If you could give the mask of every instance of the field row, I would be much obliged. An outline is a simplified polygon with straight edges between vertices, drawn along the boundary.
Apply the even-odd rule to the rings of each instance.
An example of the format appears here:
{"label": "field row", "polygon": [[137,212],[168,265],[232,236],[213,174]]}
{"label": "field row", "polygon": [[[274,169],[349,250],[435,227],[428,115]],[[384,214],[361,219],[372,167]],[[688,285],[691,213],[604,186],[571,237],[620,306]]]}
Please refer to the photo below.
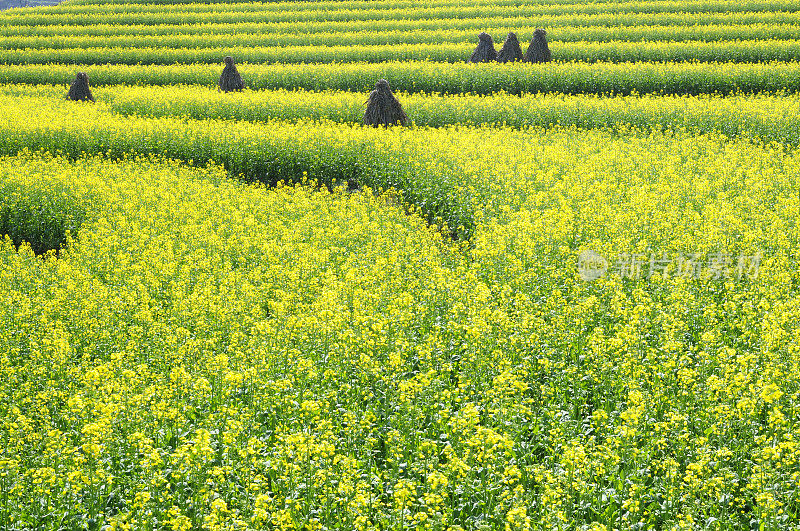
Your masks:
{"label": "field row", "polygon": [[69,38],[81,36],[93,36],[120,37],[125,35],[160,36],[164,38],[176,38],[182,35],[226,35],[232,39],[241,34],[259,35],[263,38],[292,38],[293,33],[312,40],[316,34],[358,33],[391,35],[395,32],[404,32],[411,38],[417,33],[424,32],[440,35],[444,43],[447,36],[495,28],[505,30],[525,28],[547,28],[563,41],[586,40],[634,40],[637,35],[653,40],[719,40],[732,37],[729,32],[742,31],[749,40],[770,37],[762,33],[772,28],[777,39],[789,28],[800,25],[800,12],[705,13],[702,20],[687,19],[686,13],[646,13],[537,16],[484,16],[453,19],[405,20],[373,20],[255,22],[239,21],[228,23],[166,24],[160,21],[152,24],[105,24],[77,25],[68,23],[31,25],[12,23],[0,25],[0,36],[59,36]]}
{"label": "field row", "polygon": [[[491,9],[529,10],[535,13],[545,12],[554,13],[629,13],[633,12],[650,13],[677,12],[681,13],[779,11],[797,11],[797,5],[785,0],[747,0],[740,2],[732,0],[692,0],[681,2],[674,0],[667,1],[651,0],[613,0],[597,2],[587,2],[583,0],[570,0],[553,3],[531,4],[521,0],[433,0],[424,6],[412,0],[356,0],[309,2],[303,0],[283,2],[196,2],[159,4],[150,2],[134,2],[73,4],[69,3],[52,6],[44,14],[56,15],[66,13],[97,13],[158,12],[179,11],[191,13],[238,11],[295,13],[301,18],[310,13],[320,15],[359,11],[378,12],[385,16],[391,17],[407,11],[416,13],[425,9],[450,10],[454,18],[464,10],[480,8],[491,14]],[[15,18],[25,11],[10,11],[6,14]]]}
{"label": "field row", "polygon": [[[387,136],[383,130],[334,124],[321,127],[310,121],[290,124],[285,122],[255,123],[173,118],[145,118],[117,116],[99,106],[69,102],[62,99],[26,97],[3,97],[14,108],[0,119],[0,154],[13,155],[24,149],[43,150],[79,158],[82,154],[104,154],[109,158],[153,154],[168,158],[199,163],[214,161],[223,164],[229,173],[248,181],[258,181],[271,185],[283,180],[294,182],[313,179],[330,187],[337,183],[348,183],[384,189],[393,188],[402,191],[405,202],[417,205],[429,220],[447,225],[456,237],[470,237],[475,225],[471,196],[485,194],[465,184],[464,177],[476,171],[453,159],[454,152],[423,150],[436,136],[435,130],[423,135],[408,129]],[[33,112],[38,118],[34,121],[29,119]]]}
{"label": "field row", "polygon": [[[75,50],[88,48],[101,49],[124,48],[140,49],[144,56],[152,48],[202,49],[272,47],[413,45],[418,44],[460,44],[466,49],[477,44],[477,36],[482,30],[493,36],[499,48],[508,32],[515,31],[523,45],[533,34],[535,27],[527,23],[523,25],[488,26],[484,20],[467,29],[350,31],[301,33],[297,28],[286,28],[284,33],[243,31],[240,26],[220,28],[223,32],[207,33],[168,33],[157,35],[130,34],[125,27],[117,27],[114,35],[76,35],[70,34],[50,35],[0,36],[0,49],[15,50],[18,54],[23,49]],[[680,46],[689,48],[706,47],[712,42],[735,41],[735,47],[717,44],[716,49],[731,50],[741,46],[753,48],[751,55],[765,57],[765,47],[774,48],[768,55],[786,55],[786,45],[794,45],[800,32],[800,24],[759,24],[755,25],[735,25],[687,26],[677,30],[670,26],[600,27],[561,27],[548,29],[548,36],[555,53],[563,58],[580,57],[582,53],[592,57],[596,54],[586,50],[587,43],[607,43],[608,53],[618,55],[613,49],[625,42],[636,41],[635,48],[650,46],[659,41],[671,42],[673,55]],[[739,49],[733,53],[733,60],[743,52]]]}
{"label": "field row", "polygon": [[[794,92],[800,90],[800,63],[762,63],[758,64],[708,63],[613,63],[489,64],[473,64],[418,62],[369,63],[302,65],[239,65],[239,71],[250,89],[274,89],[337,90],[361,92],[371,91],[377,79],[386,78],[396,90],[407,93],[490,94],[501,91],[513,94],[536,93],[599,94],[710,94]],[[77,71],[87,71],[91,86],[130,84],[147,85],[195,85],[216,86],[222,67],[221,57],[217,64],[171,65],[152,66],[138,65],[0,65],[0,83],[39,84],[59,85],[72,82]]]}
{"label": "field row", "polygon": [[[232,2],[228,1],[216,2],[113,2],[104,3],[86,2],[71,4],[60,4],[59,9],[84,11],[88,10],[117,12],[136,11],[141,9],[154,10],[211,11],[239,10],[268,11],[288,11],[300,13],[311,11],[330,12],[368,9],[397,10],[419,8],[419,3],[412,0],[321,0],[310,2],[306,0],[254,1],[237,0]],[[470,3],[463,0],[432,0],[427,7],[462,7],[466,6],[497,7],[519,6],[525,4],[520,0],[476,0]],[[566,0],[561,4],[568,5],[573,4],[584,5],[586,0]],[[619,4],[620,0],[611,0],[615,4]]]}
{"label": "field row", "polygon": [[[135,528],[297,529],[303,527],[382,529],[433,528],[552,529],[567,519],[577,526],[670,527],[714,520],[723,528],[780,528],[798,519],[800,375],[796,361],[798,326],[798,153],[742,142],[685,134],[615,135],[599,131],[515,131],[506,129],[364,130],[329,124],[255,126],[170,120],[118,120],[90,106],[3,101],[2,146],[63,147],[76,161],[26,156],[0,159],[0,214],[25,215],[31,230],[73,228],[61,257],[43,260],[7,241],[0,250],[0,437],[8,443],[0,447],[0,520],[22,527],[79,527],[85,522]],[[221,161],[229,154],[280,159],[288,176],[324,164],[420,178],[409,186],[444,186],[477,220],[472,246],[458,252],[396,205],[397,198],[281,186],[271,191],[230,182],[218,167],[195,169],[143,160],[114,163],[83,157],[80,151],[120,153],[121,148],[174,155],[182,150]],[[703,254],[703,272],[713,253],[730,257],[724,280],[693,280],[670,268],[668,278],[578,280],[576,254],[586,247],[612,257],[620,253]],[[735,274],[740,256],[764,255],[758,276]]]}
{"label": "field row", "polygon": [[639,2],[572,4],[551,4],[527,5],[523,3],[512,5],[487,6],[462,3],[458,5],[422,6],[415,2],[414,7],[388,8],[368,1],[369,6],[353,7],[343,3],[337,3],[338,9],[321,9],[316,2],[308,2],[305,9],[289,9],[281,3],[198,4],[194,5],[181,4],[79,5],[63,4],[39,11],[19,10],[8,11],[0,15],[0,23],[18,25],[89,25],[114,23],[118,25],[141,24],[193,24],[216,23],[344,21],[373,20],[387,22],[399,20],[444,20],[487,17],[522,17],[609,14],[622,17],[632,13],[680,13],[688,24],[704,23],[706,14],[721,13],[736,13],[787,12],[794,13],[800,10],[794,0],[752,0],[744,2],[712,0],[670,1],[651,0]]}
{"label": "field row", "polygon": [[[0,63],[8,65],[23,64],[94,64],[161,65],[203,63],[213,63],[230,54],[241,62],[273,64],[340,63],[379,63],[393,61],[466,62],[478,41],[473,43],[370,45],[322,45],[273,47],[229,46],[194,48],[172,48],[168,47],[140,48],[125,46],[110,48],[89,48],[0,49]],[[553,60],[563,62],[724,62],[747,63],[800,60],[800,40],[766,40],[762,41],[690,42],[618,42],[598,43],[592,42],[550,43]],[[521,39],[532,38],[533,30],[528,35],[520,34]]]}
{"label": "field row", "polygon": [[[397,94],[411,123],[419,127],[444,127],[453,125],[480,126],[505,126],[518,129],[530,127],[577,127],[583,129],[605,128],[612,130],[635,129],[639,131],[683,130],[698,134],[713,133],[796,146],[800,145],[800,97],[759,95],[716,97],[621,96],[613,97],[548,95],[518,96],[502,94],[484,96],[454,95]],[[314,92],[298,90],[248,91],[233,96],[200,86],[146,87],[110,86],[94,89],[97,104],[115,114],[158,118],[181,117],[194,119],[237,120],[256,122],[313,120],[352,124],[363,123],[365,93],[334,91]],[[62,99],[66,89],[61,86],[0,85],[0,93],[11,97],[32,96],[53,100]]]}

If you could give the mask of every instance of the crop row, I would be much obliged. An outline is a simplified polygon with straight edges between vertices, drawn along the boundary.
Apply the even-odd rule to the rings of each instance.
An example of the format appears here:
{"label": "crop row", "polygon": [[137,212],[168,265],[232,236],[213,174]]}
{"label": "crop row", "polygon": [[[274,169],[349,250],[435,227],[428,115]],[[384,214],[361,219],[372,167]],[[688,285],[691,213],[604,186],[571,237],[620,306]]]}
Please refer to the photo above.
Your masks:
{"label": "crop row", "polygon": [[[492,35],[499,47],[508,31],[515,31],[522,40],[532,35],[535,27],[528,23],[515,25],[490,26],[484,21],[477,21],[468,29],[431,29],[323,32],[303,33],[296,28],[280,33],[261,31],[248,32],[239,27],[227,27],[223,32],[203,33],[173,33],[167,29],[164,34],[154,35],[129,34],[124,27],[117,28],[120,33],[112,35],[34,35],[0,36],[0,49],[14,50],[29,49],[72,50],[88,48],[95,49],[125,48],[142,49],[164,48],[187,49],[274,47],[409,45],[418,44],[458,44],[466,47],[477,42],[477,34],[484,31]],[[608,42],[610,46],[620,46],[621,42],[666,41],[683,44],[687,47],[696,47],[698,42],[737,41],[746,35],[745,45],[752,44],[757,50],[766,42],[773,48],[779,40],[794,41],[800,33],[800,24],[759,24],[755,25],[704,25],[678,27],[664,26],[601,27],[566,26],[548,29],[548,36],[554,48],[560,48],[560,55],[568,58],[581,52],[564,43],[574,43],[584,47],[586,42]]]}
{"label": "crop row", "polygon": [[[503,126],[514,128],[577,127],[581,129],[601,128],[615,130],[685,130],[696,134],[713,133],[796,146],[800,145],[800,102],[799,96],[701,96],[697,97],[637,96],[600,97],[589,95],[532,95],[524,97],[502,94],[485,96],[452,95],[398,94],[410,122],[417,127],[479,126]],[[200,86],[147,87],[111,86],[94,89],[97,104],[115,114],[158,118],[181,117],[194,119],[235,120],[257,122],[311,120],[359,125],[363,121],[365,93],[325,91],[311,92],[298,90],[248,91],[233,96]],[[0,92],[10,96],[35,95],[39,97],[57,99],[64,96],[64,87],[12,85],[0,87]]]}
{"label": "crop row", "polygon": [[[500,94],[486,96],[399,94],[410,121],[418,127],[444,127],[449,125],[528,127],[563,127],[653,130],[685,130],[697,134],[714,133],[800,146],[800,96],[738,96],[716,97],[621,96],[612,98],[591,96],[535,95],[524,97]],[[365,95],[351,92],[249,91],[235,97],[200,87],[111,87],[96,91],[96,98],[107,98],[109,109],[114,113],[155,117],[180,117],[256,121],[284,120],[295,121],[308,119],[357,124],[363,120]],[[64,92],[60,87],[46,91],[57,97]]]}
{"label": "crop row", "polygon": [[544,15],[611,14],[622,16],[631,13],[681,13],[694,23],[703,23],[706,13],[784,11],[793,13],[798,11],[797,3],[791,0],[752,0],[745,2],[696,0],[688,2],[675,2],[651,1],[616,3],[565,4],[515,5],[490,8],[470,4],[393,9],[384,7],[373,7],[319,11],[311,1],[307,10],[287,10],[281,3],[249,4],[245,8],[241,4],[157,5],[139,4],[110,6],[100,5],[60,5],[44,11],[15,10],[0,15],[0,23],[16,25],[90,25],[111,23],[120,25],[141,24],[194,24],[217,23],[343,21],[374,20],[384,21],[476,18],[497,16],[510,17],[531,17]]}
{"label": "crop row", "polygon": [[[228,54],[243,62],[296,64],[317,63],[380,63],[390,61],[464,62],[469,59],[475,43],[446,43],[438,44],[359,45],[341,46],[322,45],[274,47],[228,46],[196,48],[138,48],[122,46],[113,48],[33,49],[0,49],[0,62],[7,65],[56,63],[87,64],[169,65],[179,63],[215,63]],[[778,61],[796,61],[800,59],[800,40],[766,40],[765,41],[689,42],[551,42],[550,47],[554,61],[603,62],[729,62],[748,63]],[[522,40],[532,35],[532,29],[529,34],[520,34]]]}
{"label": "crop row", "polygon": [[[116,116],[97,106],[76,104],[59,99],[47,98],[5,97],[3,103],[14,107],[0,119],[0,153],[10,155],[25,149],[58,152],[75,158],[84,154],[105,154],[109,159],[133,155],[159,154],[164,157],[186,161],[222,163],[229,172],[246,180],[274,184],[281,180],[296,182],[312,179],[328,186],[341,182],[376,188],[394,188],[402,191],[405,200],[418,206],[430,220],[437,218],[451,228],[455,236],[468,237],[474,228],[468,189],[460,181],[471,171],[459,171],[433,178],[432,173],[454,162],[446,157],[437,157],[422,150],[425,136],[406,131],[386,137],[382,131],[336,124],[320,127],[312,122],[254,124],[243,122],[165,118],[158,119]],[[38,120],[29,120],[35,114]]]}
{"label": "crop row", "polygon": [[[308,0],[269,0],[265,2],[260,1],[253,4],[280,3],[279,9],[299,11],[310,10],[328,10],[373,8],[377,6],[382,6],[388,9],[408,8],[418,6],[418,2],[411,0],[314,0],[314,5],[310,7]],[[115,0],[107,2],[99,2],[95,0],[76,0],[70,5],[97,7],[98,5],[111,6],[123,5],[132,8],[136,4],[165,4],[169,6],[176,4],[183,4],[188,8],[202,8],[202,4],[214,4],[223,8],[224,4],[241,2],[241,0],[203,0],[199,1],[183,0],[170,1],[162,0],[153,2],[141,0],[128,1],[124,0]],[[465,0],[432,0],[429,5],[439,7],[443,6],[478,5],[492,6],[521,5],[525,3],[520,0],[476,0],[472,2],[465,2]],[[559,0],[558,4],[565,5],[582,5],[587,4],[586,0]],[[598,0],[598,3],[621,4],[632,0]]]}
{"label": "crop row", "polygon": [[[273,89],[340,90],[362,92],[371,90],[378,79],[387,79],[396,90],[409,93],[490,94],[501,91],[513,94],[531,93],[606,94],[675,94],[793,92],[800,90],[800,63],[734,64],[730,63],[554,63],[541,65],[521,64],[473,64],[417,62],[368,63],[306,65],[238,65],[248,87],[255,89]],[[55,85],[71,82],[78,70],[88,71],[91,85],[195,85],[216,86],[221,70],[219,63],[212,65],[207,64],[150,66],[138,65],[0,65],[0,83],[45,84]]]}
{"label": "crop row", "polygon": [[732,37],[729,33],[741,30],[749,38],[756,39],[769,37],[762,32],[773,29],[776,37],[782,35],[785,29],[800,24],[800,12],[765,12],[704,13],[701,18],[678,13],[579,14],[523,16],[490,16],[417,20],[373,20],[255,22],[239,21],[227,23],[167,24],[160,21],[150,24],[44,24],[31,25],[14,23],[0,24],[0,35],[9,37],[20,36],[63,37],[94,36],[117,37],[139,35],[169,37],[187,35],[225,35],[234,40],[238,34],[258,35],[264,38],[291,38],[292,34],[303,35],[310,39],[317,33],[328,34],[347,33],[382,34],[427,32],[448,35],[488,28],[509,29],[532,27],[548,28],[563,41],[580,40],[579,35],[585,40],[632,40],[638,35],[651,40],[682,40],[693,39],[720,40]]}
{"label": "crop row", "polygon": [[[286,11],[301,13],[309,11],[331,12],[369,9],[396,10],[419,8],[419,3],[412,0],[323,0],[310,2],[306,0],[282,0],[278,2],[247,2],[247,6],[240,0],[236,2],[223,1],[219,2],[92,2],[62,4],[54,8],[52,12],[104,11],[117,13],[141,10],[153,11],[180,10],[189,12],[224,11],[229,10],[244,11],[248,10],[273,12]],[[476,0],[470,3],[463,0],[432,0],[427,6],[440,8],[451,7],[457,8],[469,5],[488,7],[494,6],[503,7],[524,5],[520,0]],[[583,5],[586,0],[565,0],[559,3],[566,5],[572,4]],[[612,4],[619,4],[620,0],[611,0]]]}
{"label": "crop row", "polygon": [[[583,0],[568,0],[550,3],[531,4],[520,0],[474,0],[434,0],[423,6],[412,0],[334,0],[318,2],[271,2],[171,3],[161,4],[149,2],[117,3],[109,2],[78,4],[69,3],[52,6],[44,14],[57,15],[61,14],[100,13],[118,14],[137,12],[145,13],[179,11],[190,13],[252,12],[295,13],[301,18],[308,14],[324,15],[362,11],[381,13],[381,17],[392,18],[405,12],[417,13],[421,10],[451,10],[454,18],[464,9],[481,8],[489,14],[493,10],[518,10],[527,9],[533,13],[636,13],[676,12],[683,13],[775,11],[797,11],[797,5],[785,0],[748,0],[741,2],[730,0],[690,0],[685,2],[650,0],[613,0],[597,2],[587,2]],[[4,14],[12,18],[24,16],[25,10],[14,10]]]}

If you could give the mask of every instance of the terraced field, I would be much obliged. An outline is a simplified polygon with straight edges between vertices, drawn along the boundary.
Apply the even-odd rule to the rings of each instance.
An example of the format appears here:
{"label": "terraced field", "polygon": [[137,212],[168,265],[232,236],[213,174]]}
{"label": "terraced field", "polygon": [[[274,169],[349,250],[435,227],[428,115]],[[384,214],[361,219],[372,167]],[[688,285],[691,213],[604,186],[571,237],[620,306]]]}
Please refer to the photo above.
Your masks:
{"label": "terraced field", "polygon": [[[375,0],[244,3],[68,0],[57,6],[0,12],[0,453],[0,529],[210,529],[425,529],[438,530],[595,529],[800,529],[800,345],[799,248],[800,176],[800,8],[795,1],[570,1],[537,4],[514,0]],[[546,29],[553,63],[467,64],[481,30],[492,34],[498,49],[509,30],[518,33],[524,49],[538,27]],[[409,115],[409,127],[374,128],[361,125],[368,93],[379,78],[387,79]],[[239,94],[216,90],[225,55],[234,55],[247,88]],[[78,71],[87,72],[96,103],[64,98]]]}

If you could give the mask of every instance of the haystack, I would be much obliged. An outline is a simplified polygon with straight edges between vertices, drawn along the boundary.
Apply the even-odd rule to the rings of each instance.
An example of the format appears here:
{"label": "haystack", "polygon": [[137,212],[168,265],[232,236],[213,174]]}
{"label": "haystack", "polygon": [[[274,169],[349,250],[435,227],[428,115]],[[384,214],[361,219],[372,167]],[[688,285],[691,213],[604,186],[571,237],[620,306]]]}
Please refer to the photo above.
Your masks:
{"label": "haystack", "polygon": [[84,72],[78,72],[75,79],[71,85],[67,95],[67,99],[75,101],[90,101],[94,102],[95,100],[89,87],[87,74]]}
{"label": "haystack", "polygon": [[225,92],[236,91],[240,91],[246,87],[231,56],[227,56],[224,58],[225,66],[218,82],[218,89]]}
{"label": "haystack", "polygon": [[497,57],[497,53],[495,49],[493,40],[489,34],[483,32],[479,34],[479,42],[476,48],[470,58],[470,62],[477,63],[496,61]]}
{"label": "haystack", "polygon": [[525,62],[538,63],[551,62],[551,53],[549,49],[546,37],[546,31],[543,29],[535,29],[534,36],[531,41],[524,58]]}
{"label": "haystack", "polygon": [[514,32],[509,32],[500,51],[497,56],[497,62],[504,63],[516,61],[522,61],[524,58],[517,36]]}
{"label": "haystack", "polygon": [[367,107],[364,116],[364,124],[375,126],[407,125],[407,117],[400,103],[392,92],[388,83],[384,78],[377,82],[366,103]]}

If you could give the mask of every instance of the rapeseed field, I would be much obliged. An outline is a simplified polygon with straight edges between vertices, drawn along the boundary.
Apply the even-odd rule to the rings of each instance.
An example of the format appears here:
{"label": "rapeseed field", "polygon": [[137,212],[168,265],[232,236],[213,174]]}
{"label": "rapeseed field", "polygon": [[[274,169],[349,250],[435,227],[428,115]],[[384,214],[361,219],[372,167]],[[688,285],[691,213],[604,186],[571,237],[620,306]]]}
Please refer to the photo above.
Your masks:
{"label": "rapeseed field", "polygon": [[[800,272],[800,152],[798,148],[798,6],[788,0],[632,1],[526,3],[515,0],[358,0],[296,1],[69,0],[55,7],[14,9],[0,14],[0,509],[0,530],[427,530],[800,529]],[[553,63],[465,64],[482,30],[499,42],[513,30],[526,47],[536,28],[547,28]],[[409,117],[410,127],[376,128],[361,126],[367,93],[379,78],[387,78]],[[224,55],[234,55],[248,89],[227,95],[215,89]],[[67,101],[67,86],[78,71],[87,72],[96,103]]]}

